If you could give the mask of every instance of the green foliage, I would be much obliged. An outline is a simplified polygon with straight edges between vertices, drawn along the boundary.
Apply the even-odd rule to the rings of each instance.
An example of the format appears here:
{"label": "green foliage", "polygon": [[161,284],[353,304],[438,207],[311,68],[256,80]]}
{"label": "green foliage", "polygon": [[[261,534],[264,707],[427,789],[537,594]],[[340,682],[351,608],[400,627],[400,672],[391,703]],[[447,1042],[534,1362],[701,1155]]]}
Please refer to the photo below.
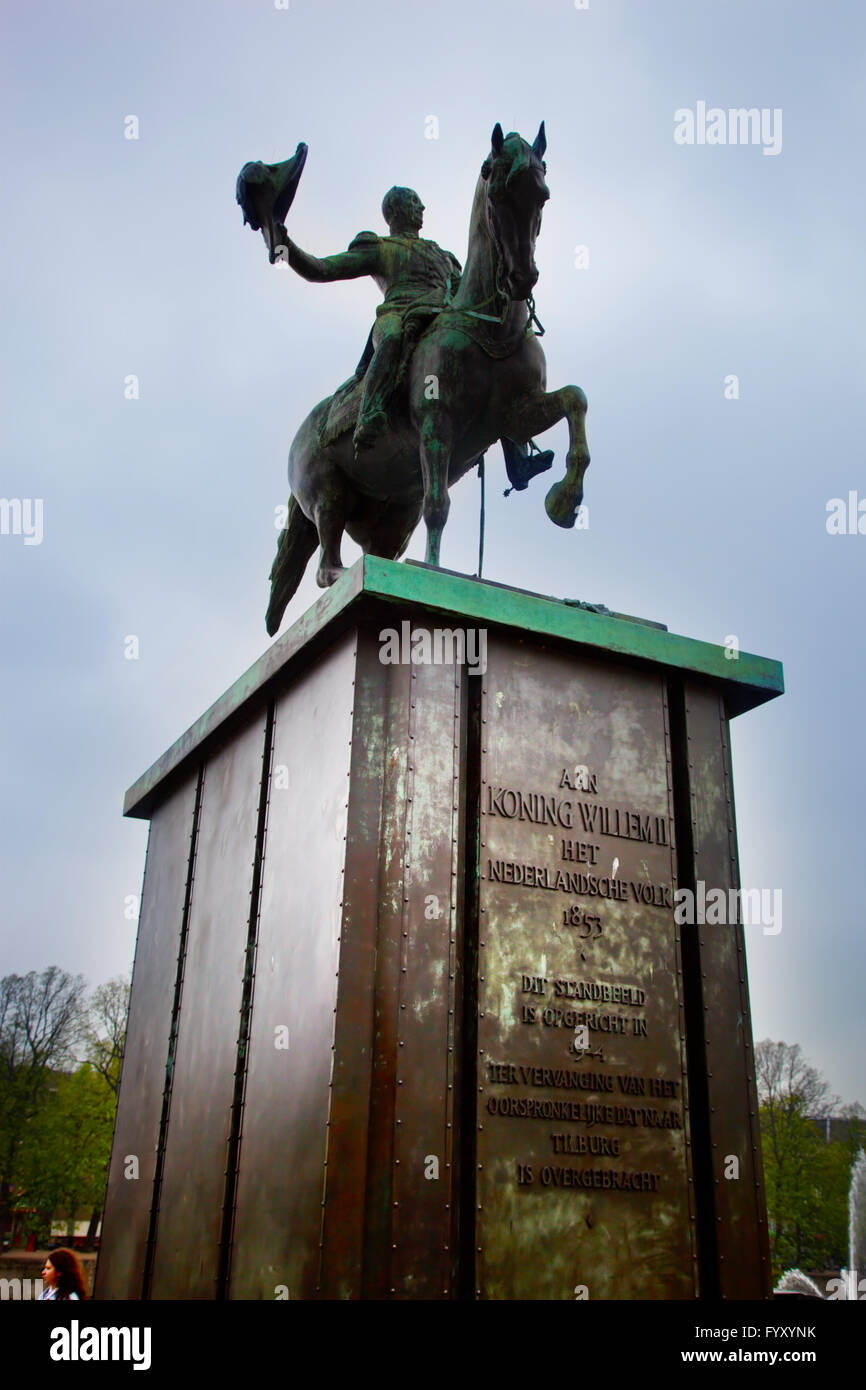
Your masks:
{"label": "green foliage", "polygon": [[845,1117],[850,1121],[845,1137],[827,1142],[824,1125],[839,1103],[830,1095],[827,1081],[801,1057],[800,1047],[764,1041],[755,1048],[765,1182],[774,1280],[785,1270],[794,1267],[807,1271],[848,1266],[848,1195],[859,1134],[863,1127],[855,1108]]}
{"label": "green foliage", "polygon": [[795,1112],[787,1115],[783,1124],[773,1129],[773,1119],[769,1107],[761,1107],[762,1139],[766,1188],[771,1237],[771,1253],[775,1278],[786,1268],[796,1267],[807,1271],[846,1264],[848,1167],[843,1146],[837,1143],[827,1144],[813,1120]]}
{"label": "green foliage", "polygon": [[64,1207],[70,1219],[83,1211],[88,1215],[101,1207],[109,1156],[129,996],[128,982],[120,977],[98,987],[87,1001],[84,980],[52,967],[40,973],[0,979],[0,1236],[6,1231],[13,1209],[24,1207],[43,1215],[34,1223],[44,1232],[53,1209]]}
{"label": "green foliage", "polygon": [[30,1125],[20,1152],[17,1174],[22,1204],[48,1214],[62,1207],[71,1223],[81,1212],[88,1214],[102,1206],[112,1137],[116,1095],[108,1083],[90,1064],[85,1063],[72,1074],[55,1074],[38,1113]]}
{"label": "green foliage", "polygon": [[52,1070],[69,1064],[78,1035],[85,985],[82,977],[73,977],[54,966],[40,973],[30,972],[24,976],[11,975],[0,980],[0,1237],[4,1233],[16,1198],[20,1155],[30,1129],[45,1100]]}

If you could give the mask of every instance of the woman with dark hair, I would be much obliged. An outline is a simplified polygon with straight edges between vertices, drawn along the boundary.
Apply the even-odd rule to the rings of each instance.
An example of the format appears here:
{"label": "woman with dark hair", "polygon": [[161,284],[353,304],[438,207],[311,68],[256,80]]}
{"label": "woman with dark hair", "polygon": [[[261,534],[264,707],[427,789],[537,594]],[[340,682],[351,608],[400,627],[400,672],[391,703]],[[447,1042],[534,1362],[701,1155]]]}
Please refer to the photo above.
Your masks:
{"label": "woman with dark hair", "polygon": [[87,1298],[82,1265],[73,1251],[67,1248],[60,1248],[53,1251],[46,1259],[42,1272],[42,1279],[45,1286],[40,1300],[83,1300]]}

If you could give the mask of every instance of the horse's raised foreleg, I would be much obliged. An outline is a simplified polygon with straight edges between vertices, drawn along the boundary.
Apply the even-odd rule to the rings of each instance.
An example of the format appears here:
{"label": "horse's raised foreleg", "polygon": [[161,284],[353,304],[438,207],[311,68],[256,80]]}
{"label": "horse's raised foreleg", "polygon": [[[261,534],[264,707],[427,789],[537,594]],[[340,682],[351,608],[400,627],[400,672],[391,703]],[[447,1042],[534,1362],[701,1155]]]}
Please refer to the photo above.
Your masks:
{"label": "horse's raised foreleg", "polygon": [[441,538],[450,508],[448,485],[449,468],[452,445],[448,419],[441,410],[431,411],[423,416],[420,432],[420,458],[424,489],[423,516],[427,529],[427,545],[425,559],[428,564],[439,566]]}
{"label": "horse's raised foreleg", "polygon": [[556,524],[565,528],[573,527],[583,496],[583,478],[590,461],[585,431],[586,397],[580,387],[569,385],[555,391],[519,398],[508,413],[507,424],[502,433],[522,442],[544,432],[565,417],[569,427],[569,447],[564,478],[550,487],[545,500],[545,507],[549,517]]}

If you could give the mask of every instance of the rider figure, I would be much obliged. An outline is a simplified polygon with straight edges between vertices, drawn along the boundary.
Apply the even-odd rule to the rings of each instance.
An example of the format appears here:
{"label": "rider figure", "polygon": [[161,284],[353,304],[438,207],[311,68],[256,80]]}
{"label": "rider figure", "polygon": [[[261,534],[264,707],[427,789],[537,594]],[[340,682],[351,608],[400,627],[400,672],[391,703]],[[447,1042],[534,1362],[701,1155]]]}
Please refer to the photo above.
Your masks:
{"label": "rider figure", "polygon": [[[373,355],[367,367],[362,404],[353,440],[356,452],[372,445],[388,425],[387,405],[397,383],[407,334],[415,335],[456,288],[462,271],[457,259],[434,242],[420,237],[424,207],[414,190],[396,185],[385,194],[381,210],[390,230],[388,237],[364,230],[354,238],[347,251],[319,259],[301,250],[289,237],[283,224],[276,225],[276,243],[287,248],[289,266],[308,281],[323,282],[371,276],[385,295],[378,308],[372,334]],[[550,451],[532,456],[525,445],[502,439],[508,477],[516,489],[523,490],[533,476],[549,467],[553,456]]]}

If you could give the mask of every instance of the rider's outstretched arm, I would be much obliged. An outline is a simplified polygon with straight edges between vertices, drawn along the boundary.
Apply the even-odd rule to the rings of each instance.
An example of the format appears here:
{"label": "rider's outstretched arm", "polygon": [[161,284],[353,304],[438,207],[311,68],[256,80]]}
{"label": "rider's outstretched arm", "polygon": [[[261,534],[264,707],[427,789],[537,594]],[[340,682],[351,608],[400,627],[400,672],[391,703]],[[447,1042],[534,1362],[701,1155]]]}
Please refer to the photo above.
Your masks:
{"label": "rider's outstretched arm", "polygon": [[276,226],[276,245],[285,247],[288,253],[288,264],[300,275],[310,282],[324,282],[354,278],[375,273],[378,267],[378,237],[375,243],[353,243],[348,251],[323,258],[317,258],[301,250],[288,236],[283,226]]}

